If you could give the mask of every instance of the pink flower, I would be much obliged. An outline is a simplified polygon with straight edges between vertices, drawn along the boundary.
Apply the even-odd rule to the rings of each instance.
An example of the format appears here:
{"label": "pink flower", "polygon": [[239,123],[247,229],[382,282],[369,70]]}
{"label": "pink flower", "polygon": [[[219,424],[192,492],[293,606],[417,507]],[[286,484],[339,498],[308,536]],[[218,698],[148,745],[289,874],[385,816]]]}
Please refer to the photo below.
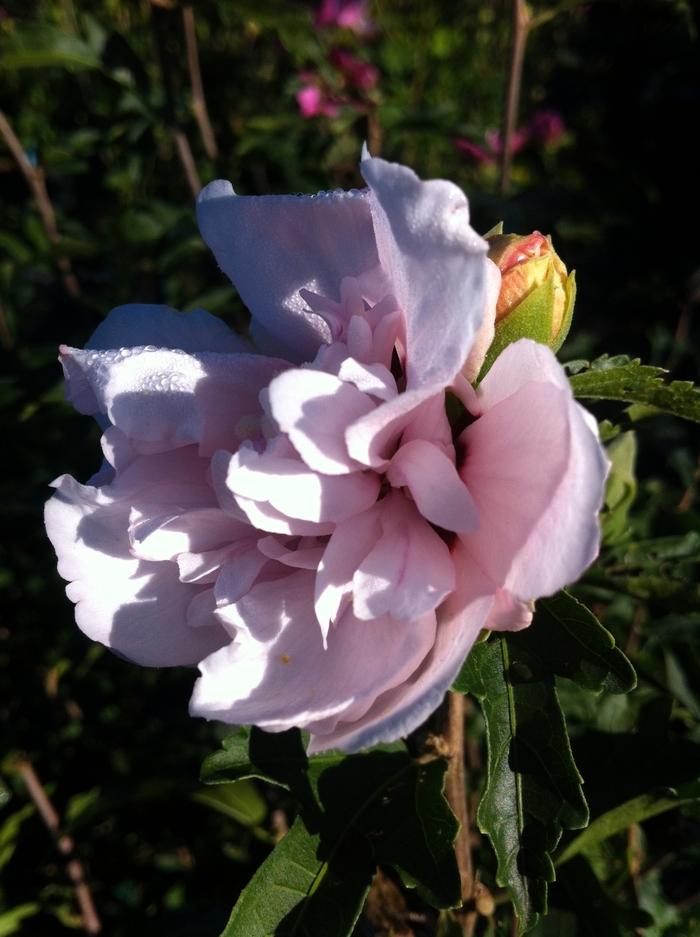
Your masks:
{"label": "pink flower", "polygon": [[329,55],[329,62],[342,72],[348,85],[363,91],[366,91],[376,86],[379,76],[378,69],[373,65],[359,59],[346,50],[339,48],[333,48]]}
{"label": "pink flower", "polygon": [[555,143],[563,136],[566,131],[566,127],[561,114],[556,111],[550,110],[543,110],[535,112],[529,122],[529,130],[532,139],[545,146]]}
{"label": "pink flower", "polygon": [[315,84],[306,84],[300,90],[296,92],[296,98],[301,115],[307,119],[319,116],[336,117],[340,111],[340,107],[338,103],[328,96],[324,90],[319,86]]}
{"label": "pink flower", "polygon": [[[312,196],[240,197],[225,181],[207,185],[197,204],[202,235],[251,311],[257,353],[202,310],[183,316],[163,307],[132,306],[115,310],[97,330],[87,351],[61,348],[70,399],[79,410],[106,418],[105,467],[86,487],[63,475],[45,516],[80,627],[89,635],[139,663],[157,666],[200,663],[190,711],[196,715],[278,731],[299,725],[311,732],[311,747],[353,750],[409,733],[437,706],[482,628],[517,629],[530,623],[530,602],[576,579],[597,554],[598,516],[607,466],[592,418],[574,402],[565,374],[547,348],[524,340],[507,348],[475,391],[461,372],[468,358],[473,372],[475,340],[493,326],[499,274],[469,223],[467,202],[460,189],[445,181],[421,182],[411,169],[364,156],[361,167],[368,189]],[[444,409],[448,388],[465,407],[464,429],[451,428]]]}
{"label": "pink flower", "polygon": [[366,10],[367,5],[366,0],[322,0],[315,16],[315,26],[320,27],[337,27],[346,28],[357,33],[363,33],[368,31],[372,25]]}

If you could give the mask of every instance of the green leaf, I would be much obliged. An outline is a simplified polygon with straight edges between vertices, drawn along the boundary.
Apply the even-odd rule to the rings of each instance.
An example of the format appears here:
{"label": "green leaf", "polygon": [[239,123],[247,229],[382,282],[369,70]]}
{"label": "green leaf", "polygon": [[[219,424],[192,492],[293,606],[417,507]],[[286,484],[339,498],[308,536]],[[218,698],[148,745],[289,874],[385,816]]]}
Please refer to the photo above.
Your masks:
{"label": "green leaf", "polygon": [[681,785],[677,789],[668,788],[658,791],[652,791],[634,798],[610,810],[598,817],[579,835],[570,843],[557,859],[556,866],[562,866],[578,854],[587,852],[604,840],[636,824],[657,815],[682,806],[700,802],[700,780]]}
{"label": "green leaf", "polygon": [[346,937],[351,934],[362,908],[375,869],[368,848],[356,841],[352,850],[340,851],[331,857],[324,857],[320,836],[309,832],[301,819],[297,819],[289,832],[257,870],[239,898],[221,937],[337,937]]}
{"label": "green leaf", "polygon": [[0,70],[14,70],[27,68],[58,67],[66,67],[76,69],[90,69],[99,68],[101,64],[99,50],[87,43],[77,36],[65,33],[55,27],[43,24],[28,26],[15,30],[3,40],[3,49],[0,55]]}
{"label": "green leaf", "polygon": [[[626,356],[602,357],[592,362],[585,371],[580,369],[569,377],[575,396],[584,399],[613,400],[645,406],[644,415],[665,412],[700,423],[700,389],[687,381],[675,381],[669,384],[664,384],[665,369],[641,364],[639,359],[631,359]],[[640,418],[642,411],[637,409],[635,415]],[[577,368],[581,362],[575,362]]]}
{"label": "green leaf", "polygon": [[[222,741],[223,750],[211,754],[204,760],[199,777],[205,784],[218,784],[252,778],[257,778],[289,789],[301,785],[308,788],[308,780],[304,780],[308,766],[308,760],[299,730],[295,729],[273,734],[264,732],[254,727],[241,727]],[[332,760],[337,761],[339,756],[335,755]]]}
{"label": "green leaf", "polygon": [[497,883],[509,889],[519,921],[521,934],[532,928],[547,909],[547,884],[555,879],[551,857],[564,829],[579,829],[588,822],[588,810],[581,788],[581,778],[573,761],[566,728],[554,685],[554,676],[537,653],[537,646],[530,647],[516,635],[498,637],[474,647],[460,675],[460,688],[466,688],[480,699],[486,723],[488,753],[487,782],[477,815],[478,827],[491,838],[498,860]]}
{"label": "green leaf", "polygon": [[635,469],[637,451],[636,434],[632,431],[627,431],[616,436],[606,448],[611,467],[606,486],[605,505],[601,520],[605,544],[617,543],[629,534],[629,511],[636,496],[637,488]]}
{"label": "green leaf", "polygon": [[604,690],[613,693],[627,693],[636,686],[636,674],[628,659],[616,645],[613,637],[600,623],[590,610],[564,590],[553,597],[541,599],[537,602],[535,620],[530,628],[510,638],[511,643],[525,643],[529,652],[534,652],[545,671],[570,679],[586,689],[598,692]]}
{"label": "green leaf", "polygon": [[35,806],[30,803],[17,810],[6,818],[0,827],[0,870],[11,860],[18,842],[21,827],[25,820],[35,812]]}
{"label": "green leaf", "polygon": [[454,845],[458,824],[443,795],[446,762],[440,759],[424,764],[413,761],[402,741],[377,748],[365,754],[349,756],[332,751],[307,758],[299,730],[272,734],[254,728],[239,730],[224,740],[224,750],[209,756],[202,767],[202,781],[215,784],[255,777],[289,788],[300,804],[302,817],[308,828],[319,834],[322,848],[331,855],[350,847],[359,836],[376,862],[393,866],[407,887],[416,889],[425,900],[439,908],[456,906],[460,899],[460,881],[454,853]]}
{"label": "green leaf", "polygon": [[210,789],[205,788],[194,792],[191,796],[192,800],[226,815],[243,825],[249,827],[257,827],[262,823],[267,815],[267,805],[251,780],[244,779],[237,782]]}
{"label": "green leaf", "polygon": [[0,912],[0,937],[7,937],[18,932],[22,927],[22,921],[37,914],[41,910],[41,906],[37,903],[27,903],[16,906],[8,911]]}

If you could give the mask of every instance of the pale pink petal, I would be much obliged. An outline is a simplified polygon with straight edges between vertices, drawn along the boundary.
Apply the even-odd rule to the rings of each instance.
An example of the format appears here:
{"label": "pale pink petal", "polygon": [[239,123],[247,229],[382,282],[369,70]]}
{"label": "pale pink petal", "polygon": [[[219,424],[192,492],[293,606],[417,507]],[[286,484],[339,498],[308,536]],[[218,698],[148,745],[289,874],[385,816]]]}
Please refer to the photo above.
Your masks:
{"label": "pale pink petal", "polygon": [[338,377],[343,381],[352,383],[362,392],[382,400],[390,400],[397,396],[396,382],[388,369],[382,363],[366,364],[358,361],[351,357],[346,357],[342,362],[337,372]]}
{"label": "pale pink petal", "polygon": [[61,359],[66,376],[68,397],[82,413],[102,413],[131,440],[137,451],[161,451],[197,442],[204,456],[223,446],[234,447],[244,440],[259,436],[261,410],[257,395],[276,374],[288,367],[287,362],[256,355],[225,355],[214,353],[190,354],[176,350],[147,348],[127,348],[104,351],[85,351],[62,346]]}
{"label": "pale pink petal", "polygon": [[245,444],[229,459],[225,482],[243,508],[242,499],[267,503],[287,517],[313,522],[338,522],[371,506],[379,493],[380,480],[376,474],[367,472],[330,476],[311,471],[301,461],[258,452]]}
{"label": "pale pink petal", "polygon": [[372,411],[349,426],[346,431],[345,438],[350,456],[359,462],[380,471],[384,471],[395,452],[402,433],[410,421],[417,408],[430,397],[435,396],[432,387],[402,393],[392,399],[380,404]]}
{"label": "pale pink petal", "polygon": [[450,383],[465,361],[483,319],[487,271],[486,257],[487,245],[470,226],[467,200],[459,188],[443,180],[421,181],[414,172],[406,167],[371,158],[366,153],[361,164],[361,171],[370,188],[370,201],[379,257],[398,302],[406,317],[407,365],[408,389],[427,386],[437,389]]}
{"label": "pale pink petal", "polygon": [[341,714],[352,707],[366,710],[380,693],[406,680],[429,652],[435,636],[434,616],[426,616],[409,627],[385,617],[371,622],[361,622],[348,611],[329,637],[328,649],[324,649],[320,629],[308,627],[313,614],[314,573],[298,570],[281,579],[255,586],[237,606],[241,632],[233,643],[200,663],[201,676],[196,685],[190,706],[192,714],[239,724],[253,723],[274,732]]}
{"label": "pale pink petal", "polygon": [[392,493],[381,501],[376,507],[382,532],[376,543],[360,563],[353,577],[353,611],[362,621],[388,614],[399,620],[408,622],[436,608],[455,585],[455,572],[448,548],[445,543],[423,518],[419,516],[414,505],[400,493]]}
{"label": "pale pink petal", "polygon": [[452,431],[446,412],[445,395],[442,391],[428,398],[411,412],[410,419],[402,431],[401,442],[402,446],[413,440],[421,440],[429,442],[439,449],[454,463],[455,457],[455,451],[453,443]]}
{"label": "pale pink petal", "polygon": [[[583,410],[573,401],[568,382],[548,349],[529,343],[510,345],[508,359],[513,369],[504,372],[502,362],[496,374],[504,377],[525,372],[518,345],[526,364],[546,365],[535,372],[536,382],[518,384],[512,379],[510,396],[497,395],[495,387],[486,388],[482,400],[497,402],[465,430],[461,438],[467,458],[460,472],[478,507],[480,528],[463,538],[469,553],[490,578],[524,602],[551,593],[576,580],[597,555],[599,540],[598,514],[602,501],[608,462]],[[548,378],[547,364],[557,380],[543,384]],[[490,380],[500,358],[488,374]]]}
{"label": "pale pink petal", "polygon": [[531,603],[523,602],[517,599],[507,590],[498,587],[496,591],[494,604],[485,626],[488,630],[503,631],[519,631],[529,626],[533,618],[533,609]]}
{"label": "pale pink petal", "polygon": [[231,549],[229,545],[217,549],[196,553],[184,552],[179,554],[176,561],[179,569],[179,581],[188,583],[211,584],[215,582],[221,567],[229,555]]}
{"label": "pale pink petal", "polygon": [[249,538],[253,532],[250,526],[232,518],[217,507],[212,507],[160,515],[150,510],[146,517],[140,516],[130,524],[129,535],[133,555],[145,560],[175,560],[180,553],[202,553],[243,538]]}
{"label": "pale pink petal", "polygon": [[309,749],[310,753],[332,748],[353,752],[381,741],[391,741],[406,736],[424,722],[440,703],[461,668],[463,662],[485,623],[494,600],[493,586],[470,562],[458,541],[453,550],[453,562],[459,571],[455,589],[439,609],[434,645],[420,667],[410,677],[378,697],[360,719],[320,720],[307,726],[312,735]]}
{"label": "pale pink petal", "polygon": [[402,445],[393,458],[387,472],[387,479],[395,487],[407,486],[421,515],[433,524],[446,530],[466,533],[478,526],[478,514],[471,496],[455,467],[453,460],[432,443],[419,439],[415,439]]}
{"label": "pale pink petal", "polygon": [[350,518],[338,525],[329,540],[318,569],[315,588],[315,610],[324,640],[331,625],[337,618],[351,597],[354,574],[360,564],[375,545],[381,535],[380,513],[376,507],[363,513]]}
{"label": "pale pink petal", "polygon": [[214,588],[217,607],[221,608],[235,603],[249,591],[268,562],[268,558],[258,551],[256,541],[252,540],[247,546],[231,552],[228,559],[222,566]]}
{"label": "pale pink petal", "polygon": [[187,313],[180,313],[165,305],[141,304],[129,304],[114,308],[96,329],[86,344],[86,348],[107,350],[127,347],[152,346],[183,350],[191,353],[211,351],[229,353],[250,351],[250,345],[235,333],[219,318],[200,308]]}
{"label": "pale pink petal", "polygon": [[140,664],[150,666],[175,666],[195,663],[225,642],[228,636],[217,624],[194,629],[187,624],[188,607],[195,593],[192,587],[179,582],[177,565],[167,562],[158,563],[143,561],[131,556],[128,532],[130,506],[128,500],[110,503],[108,496],[98,490],[80,485],[67,475],[55,482],[57,492],[46,505],[45,518],[47,531],[57,553],[59,573],[68,580],[67,595],[76,605],[76,623],[86,635]]}
{"label": "pale pink petal", "polygon": [[356,277],[377,267],[378,260],[367,196],[365,192],[322,192],[315,196],[237,196],[229,182],[219,180],[209,184],[199,195],[197,210],[201,233],[223,271],[232,280],[245,304],[266,332],[288,347],[292,360],[309,360],[322,342],[329,341],[331,336],[323,319],[311,313],[299,292],[302,288],[337,300],[342,277]]}
{"label": "pale pink petal", "polygon": [[354,386],[326,372],[307,369],[293,369],[280,374],[269,386],[267,396],[270,411],[281,431],[286,434],[305,463],[313,470],[332,475],[348,474],[363,467],[348,455],[344,434],[348,425],[372,410],[375,405],[369,397]]}
{"label": "pale pink petal", "polygon": [[[296,538],[285,544],[275,537],[269,536],[258,541],[257,548],[264,556],[294,568],[316,570],[320,563],[325,549],[324,545],[302,546],[297,544]],[[309,542],[316,544],[320,542],[315,538],[309,538]]]}
{"label": "pale pink petal", "polygon": [[553,353],[548,347],[528,339],[521,339],[506,347],[496,360],[486,376],[477,389],[480,411],[486,411],[514,393],[524,385],[534,381],[552,383],[571,397],[571,389],[566,374]]}
{"label": "pale pink petal", "polygon": [[474,382],[478,376],[486,356],[495,336],[495,325],[496,309],[501,283],[501,274],[499,268],[491,260],[487,258],[487,270],[484,314],[482,324],[477,333],[466,361],[462,369],[462,373],[470,383]]}
{"label": "pale pink petal", "polygon": [[188,627],[195,628],[215,626],[221,627],[215,616],[216,606],[213,589],[204,589],[195,593],[187,608],[186,617]]}

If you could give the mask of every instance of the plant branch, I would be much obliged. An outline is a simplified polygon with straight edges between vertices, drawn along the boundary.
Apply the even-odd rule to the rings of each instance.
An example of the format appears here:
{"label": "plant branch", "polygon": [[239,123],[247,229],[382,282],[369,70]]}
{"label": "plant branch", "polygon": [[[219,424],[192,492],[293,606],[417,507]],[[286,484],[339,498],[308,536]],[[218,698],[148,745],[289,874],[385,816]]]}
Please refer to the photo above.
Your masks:
{"label": "plant branch", "polygon": [[182,10],[183,25],[186,45],[188,68],[192,93],[192,110],[198,125],[207,156],[212,160],[218,159],[218,148],[208,112],[201,73],[196,33],[194,8],[190,5],[185,5]]}
{"label": "plant branch", "polygon": [[71,837],[61,831],[59,815],[52,804],[31,763],[25,760],[17,763],[16,767],[24,782],[28,792],[44,823],[54,839],[57,847],[66,860],[66,871],[74,888],[77,902],[81,913],[83,931],[88,934],[99,934],[103,929],[93,901],[90,889],[85,876],[83,865],[75,855],[74,843]]}
{"label": "plant branch", "polygon": [[512,0],[512,28],[511,53],[504,111],[502,138],[501,171],[500,185],[502,194],[506,193],[509,187],[513,140],[517,123],[525,51],[532,22],[530,13],[524,0]]}
{"label": "plant branch", "polygon": [[449,759],[445,785],[445,795],[460,825],[455,847],[462,886],[462,903],[468,907],[459,917],[466,937],[471,937],[476,923],[476,914],[473,908],[474,900],[474,874],[471,851],[471,839],[470,820],[467,801],[464,733],[465,699],[463,694],[449,691],[446,697],[443,734],[448,747]]}
{"label": "plant branch", "polygon": [[188,138],[180,126],[177,119],[175,79],[170,66],[170,58],[167,46],[166,23],[165,18],[169,15],[166,8],[162,7],[162,0],[151,0],[151,19],[165,95],[165,115],[187,183],[194,198],[197,197],[202,187]]}
{"label": "plant branch", "polygon": [[[4,112],[0,109],[0,133],[24,177],[35,199],[46,234],[53,245],[59,245],[61,240],[57,226],[55,212],[46,187],[44,175],[40,168],[33,166]],[[81,294],[79,283],[72,269],[70,260],[66,257],[58,257],[56,263],[61,273],[65,289],[69,296],[76,298]]]}

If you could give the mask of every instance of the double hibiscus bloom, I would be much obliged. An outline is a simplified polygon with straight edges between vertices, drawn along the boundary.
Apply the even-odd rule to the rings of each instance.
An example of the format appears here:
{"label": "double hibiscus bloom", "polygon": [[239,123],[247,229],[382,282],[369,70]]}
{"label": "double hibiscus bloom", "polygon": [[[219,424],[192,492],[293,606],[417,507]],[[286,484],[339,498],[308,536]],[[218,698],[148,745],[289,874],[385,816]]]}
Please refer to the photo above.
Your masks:
{"label": "double hibiscus bloom", "polygon": [[237,197],[228,183],[212,182],[197,204],[202,235],[252,313],[251,345],[203,310],[181,315],[163,306],[132,305],[113,310],[84,350],[61,347],[69,399],[79,411],[102,420],[105,465],[87,486],[62,475],[46,510],[46,523],[79,625],[87,635],[143,666],[200,665],[190,709],[194,715],[278,731],[297,725],[311,732],[311,751],[334,747],[350,750],[406,735],[437,707],[482,628],[515,629],[529,625],[532,601],[577,579],[599,549],[598,519],[607,466],[593,419],[573,400],[566,376],[548,348],[524,339],[507,347],[478,387],[472,386],[492,334],[500,274],[486,256],[487,244],[470,228],[467,201],[459,189],[447,181],[421,181],[410,169],[364,155],[361,167],[367,189],[302,196]]}

